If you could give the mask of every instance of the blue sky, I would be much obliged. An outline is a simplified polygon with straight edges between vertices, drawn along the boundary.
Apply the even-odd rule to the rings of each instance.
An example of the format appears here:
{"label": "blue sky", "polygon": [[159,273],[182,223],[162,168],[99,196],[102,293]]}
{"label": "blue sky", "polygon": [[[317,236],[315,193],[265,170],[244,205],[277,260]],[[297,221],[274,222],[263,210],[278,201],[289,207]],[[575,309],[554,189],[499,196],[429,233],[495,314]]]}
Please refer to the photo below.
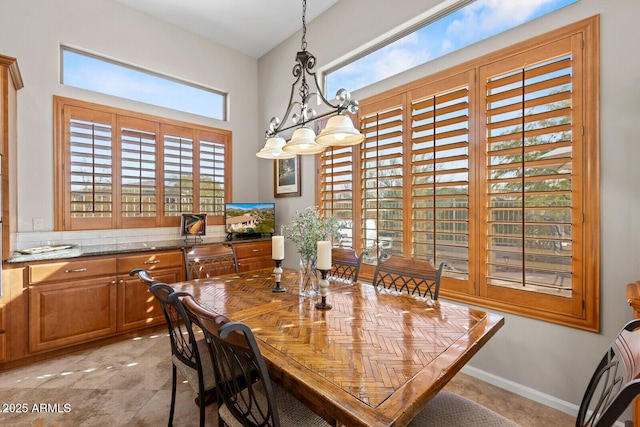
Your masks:
{"label": "blue sky", "polygon": [[63,54],[64,65],[63,84],[82,88],[98,92],[168,108],[222,120],[224,119],[224,96],[211,90],[139,70],[73,51],[64,49]]}
{"label": "blue sky", "polygon": [[327,97],[332,98],[339,88],[343,88],[352,91],[384,79],[504,31],[580,0],[479,0],[453,13],[327,75]]}

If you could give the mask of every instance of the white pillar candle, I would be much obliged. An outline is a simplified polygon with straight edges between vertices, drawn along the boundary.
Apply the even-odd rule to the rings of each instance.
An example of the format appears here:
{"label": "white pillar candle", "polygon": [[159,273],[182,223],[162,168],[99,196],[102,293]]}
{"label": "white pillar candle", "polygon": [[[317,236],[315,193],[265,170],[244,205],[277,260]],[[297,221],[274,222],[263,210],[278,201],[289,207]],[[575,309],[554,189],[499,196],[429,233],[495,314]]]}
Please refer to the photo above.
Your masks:
{"label": "white pillar candle", "polygon": [[277,260],[283,260],[284,258],[284,236],[280,236],[276,235],[277,236],[272,236],[272,259]]}
{"label": "white pillar candle", "polygon": [[319,270],[331,270],[332,265],[331,264],[331,243],[328,241],[317,241],[317,257],[316,268]]}

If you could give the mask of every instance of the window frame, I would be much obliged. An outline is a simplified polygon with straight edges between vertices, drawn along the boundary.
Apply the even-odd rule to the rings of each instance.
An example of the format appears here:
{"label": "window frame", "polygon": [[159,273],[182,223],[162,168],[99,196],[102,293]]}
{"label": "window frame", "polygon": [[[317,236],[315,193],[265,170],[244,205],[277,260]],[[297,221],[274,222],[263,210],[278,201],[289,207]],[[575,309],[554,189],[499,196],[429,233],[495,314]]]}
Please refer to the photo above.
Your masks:
{"label": "window frame", "polygon": [[[60,231],[165,227],[180,227],[181,213],[207,213],[207,225],[224,225],[224,204],[231,201],[232,165],[232,131],[219,129],[146,114],[58,96],[54,96],[54,162],[55,166],[54,181],[54,222],[55,230]],[[103,218],[73,218],[71,214],[70,147],[69,121],[73,114],[80,121],[85,116],[94,117],[110,124],[111,128],[112,171],[111,216]],[[146,123],[137,130],[146,131],[155,128],[155,194],[156,214],[152,216],[143,216],[139,217],[123,215],[122,200],[122,129],[135,127],[135,123]],[[187,212],[177,212],[172,215],[166,215],[164,185],[165,160],[163,155],[165,135],[172,129],[179,129],[192,137],[194,153],[192,166],[194,187],[192,193],[191,209]],[[213,212],[200,212],[200,166],[199,157],[195,154],[199,149],[201,139],[220,143],[224,147],[223,160],[223,174],[221,208]]]}
{"label": "window frame", "polygon": [[[446,87],[457,84],[455,79],[465,75],[470,85],[469,130],[469,252],[468,279],[464,280],[442,277],[441,297],[592,331],[600,331],[600,263],[599,100],[599,14],[492,53],[360,101],[357,126],[361,128],[360,119],[384,106],[391,98],[404,97],[405,110],[411,109],[411,93],[441,83]],[[576,200],[572,206],[572,223],[580,233],[570,238],[575,244],[571,266],[573,293],[563,302],[554,301],[557,296],[490,286],[487,282],[488,267],[487,224],[487,147],[484,83],[486,67],[516,58],[552,45],[558,40],[570,39],[573,52],[581,52],[574,67],[581,67],[572,76],[574,103],[581,103],[577,108],[573,106],[572,141],[574,145],[571,194]],[[412,254],[410,201],[412,185],[406,177],[411,175],[411,170],[405,169],[403,233],[403,254]],[[327,181],[327,173],[323,169],[323,156],[330,155],[330,149],[316,157],[317,170],[316,202],[326,216],[332,214],[332,200],[324,200],[323,181]],[[359,166],[361,146],[354,146],[353,151],[353,188],[361,188],[363,176]],[[353,224],[362,224],[362,208],[361,191],[353,191]],[[405,111],[403,143],[406,151],[411,151],[411,128],[410,112]],[[359,252],[365,250],[362,227],[353,227],[353,247]],[[361,277],[370,281],[375,267],[372,259],[361,268]],[[404,165],[410,167],[411,157],[405,152]],[[526,68],[521,59],[517,67]]]}

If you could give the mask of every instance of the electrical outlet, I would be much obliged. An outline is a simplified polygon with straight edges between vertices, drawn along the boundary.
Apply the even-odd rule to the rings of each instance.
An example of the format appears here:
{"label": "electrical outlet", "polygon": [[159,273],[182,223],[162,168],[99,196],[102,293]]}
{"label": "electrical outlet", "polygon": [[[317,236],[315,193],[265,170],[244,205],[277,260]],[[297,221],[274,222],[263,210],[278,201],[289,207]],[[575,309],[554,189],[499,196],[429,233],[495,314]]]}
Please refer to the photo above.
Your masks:
{"label": "electrical outlet", "polygon": [[43,230],[44,228],[44,222],[43,218],[38,217],[34,217],[32,220],[32,222],[33,230],[36,231]]}

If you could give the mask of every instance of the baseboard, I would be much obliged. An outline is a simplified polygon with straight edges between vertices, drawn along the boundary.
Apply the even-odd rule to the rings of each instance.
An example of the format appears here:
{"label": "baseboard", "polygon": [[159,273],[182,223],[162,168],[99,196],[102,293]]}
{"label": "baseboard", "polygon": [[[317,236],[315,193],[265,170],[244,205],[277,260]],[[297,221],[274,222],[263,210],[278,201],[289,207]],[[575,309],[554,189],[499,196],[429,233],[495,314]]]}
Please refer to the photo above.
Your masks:
{"label": "baseboard", "polygon": [[[555,397],[531,388],[503,378],[471,366],[467,365],[463,367],[462,372],[470,376],[524,397],[539,403],[564,412],[576,418],[579,408],[577,405],[564,401]],[[617,427],[626,427],[623,422],[619,421],[614,425]]]}

